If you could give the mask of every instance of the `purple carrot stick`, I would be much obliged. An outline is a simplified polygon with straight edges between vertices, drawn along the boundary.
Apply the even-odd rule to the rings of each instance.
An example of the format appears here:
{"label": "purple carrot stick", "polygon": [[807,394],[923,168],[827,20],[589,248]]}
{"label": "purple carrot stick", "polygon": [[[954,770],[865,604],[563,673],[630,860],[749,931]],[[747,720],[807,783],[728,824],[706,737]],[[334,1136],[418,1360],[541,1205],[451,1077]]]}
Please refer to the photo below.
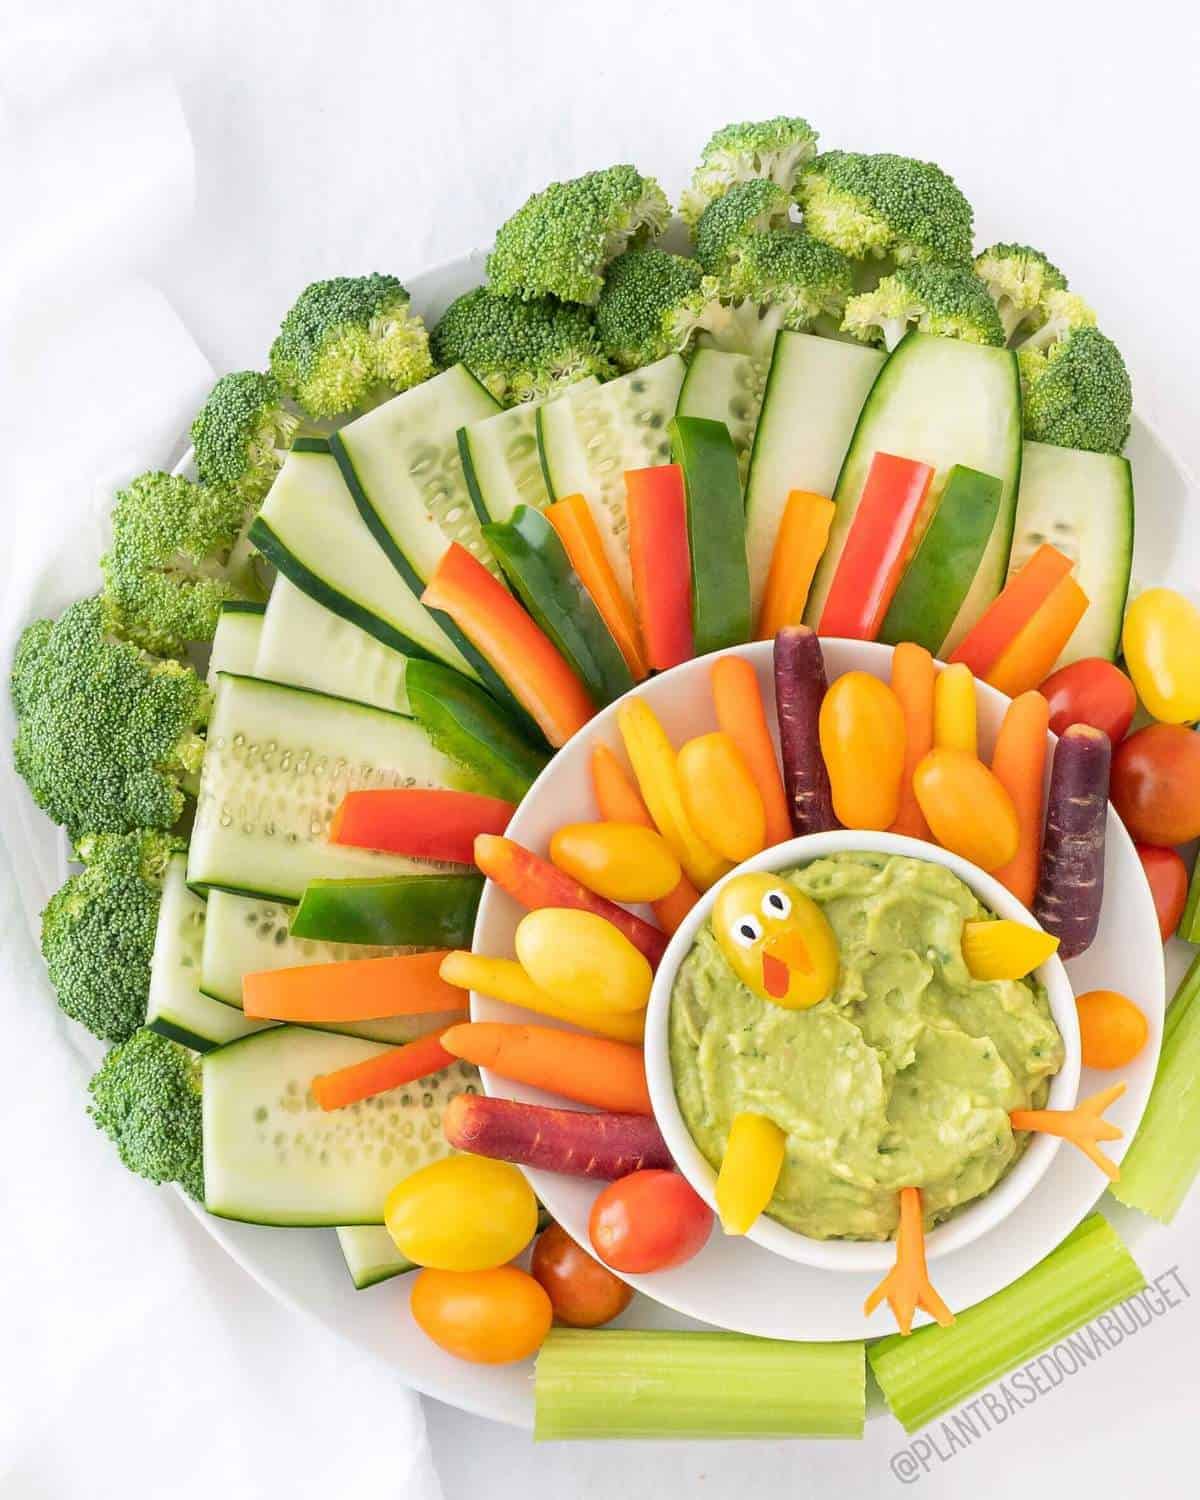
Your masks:
{"label": "purple carrot stick", "polygon": [[1087,724],[1068,726],[1058,741],[1053,757],[1041,866],[1033,912],[1044,928],[1060,940],[1059,955],[1064,959],[1074,958],[1088,949],[1098,929],[1103,895],[1111,742],[1106,734]]}
{"label": "purple carrot stick", "polygon": [[820,748],[818,729],[820,707],[828,685],[820,642],[815,632],[804,626],[790,626],[777,633],[774,646],[774,677],[784,779],[792,828],[798,836],[839,828],[840,824],[834,813],[830,781]]}
{"label": "purple carrot stick", "polygon": [[597,1113],[537,1105],[466,1093],[455,1096],[446,1110],[444,1124],[446,1138],[456,1149],[569,1175],[609,1181],[646,1168],[671,1169],[673,1163],[657,1125],[649,1116],[615,1113]]}

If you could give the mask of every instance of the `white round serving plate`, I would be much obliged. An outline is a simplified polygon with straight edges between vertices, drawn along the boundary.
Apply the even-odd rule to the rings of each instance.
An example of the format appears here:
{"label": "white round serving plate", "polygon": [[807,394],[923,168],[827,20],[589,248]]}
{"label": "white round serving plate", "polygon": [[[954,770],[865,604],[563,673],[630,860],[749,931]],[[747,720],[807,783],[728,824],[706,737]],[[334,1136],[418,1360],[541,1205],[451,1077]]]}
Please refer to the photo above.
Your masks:
{"label": "white round serving plate", "polygon": [[[383,1373],[460,1409],[526,1428],[533,1423],[532,1366],[489,1367],[468,1365],[443,1353],[419,1331],[408,1312],[408,1279],[402,1276],[361,1292],[353,1289],[332,1230],[273,1229],[213,1218],[185,1198],[197,1220],[253,1279],[284,1305],[322,1325],[337,1338],[378,1359]],[[823,1295],[804,1290],[811,1276],[827,1291],[831,1276],[784,1263],[758,1247],[742,1246],[750,1259],[722,1277],[721,1295],[714,1296],[710,1268],[721,1273],[717,1242],[689,1269],[635,1280],[640,1292],[618,1326],[679,1328],[724,1322],[733,1305],[748,1305],[765,1332],[773,1311],[787,1311],[793,1297],[802,1307],[791,1320],[798,1338],[855,1338],[887,1332],[883,1314],[869,1322],[861,1317],[862,1290],[853,1316],[821,1316]],[[1130,865],[1128,836],[1110,815],[1109,871],[1119,859],[1125,869],[1118,898],[1110,886],[1100,940],[1092,952],[1069,967],[1075,989],[1121,984],[1101,959],[1104,953],[1125,954],[1123,973],[1134,970],[1128,990],[1146,1009],[1152,1029],[1148,1046],[1128,1073],[1129,1091],[1114,1114],[1127,1133],[1113,1153],[1119,1155],[1145,1105],[1161,1038],[1163,985],[1148,890]],[[1157,433],[1136,415],[1128,448],[1139,496],[1135,580],[1191,585],[1180,540],[1200,519],[1200,487]],[[5,609],[9,644],[27,620],[56,613],[89,588],[77,564],[81,547],[95,553],[90,586],[99,587],[98,559],[105,542],[92,495],[80,492],[53,536],[16,558]],[[32,919],[68,873],[68,848],[62,833],[35,807],[6,754],[0,758],[0,795],[24,908]],[[1100,1185],[1091,1169],[1076,1163],[1069,1184],[1073,1206],[1046,1219],[1028,1217],[1029,1204],[1005,1226],[1004,1241],[1024,1268],[1054,1246],[1100,1197]],[[431,322],[457,296],[482,282],[485,254],[481,250],[406,279],[416,308]],[[585,1240],[589,1188],[567,1179],[531,1173],[564,1226]],[[942,1281],[952,1262],[938,1263],[939,1287],[959,1309],[994,1291],[1008,1278],[986,1274],[974,1247],[966,1253],[978,1263],[954,1269],[953,1285]],[[506,953],[517,916],[498,893],[489,890],[480,913],[479,946]],[[571,792],[574,808],[591,808],[584,756],[569,745],[563,793]],[[1109,1201],[1104,1205],[1132,1240],[1152,1229],[1150,1221]],[[783,1292],[754,1295],[752,1282],[778,1264],[789,1278]],[[986,688],[980,694],[985,744],[990,742],[1002,699]],[[1194,951],[1175,941],[1168,948],[1168,973],[1177,979]],[[680,704],[662,711],[670,732],[690,732]],[[1,693],[0,714],[6,744],[15,732],[8,693]],[[537,845],[538,831],[522,809],[514,834]],[[584,734],[600,731],[615,748],[619,739],[610,713]],[[557,823],[577,814],[565,805],[561,817],[543,819],[542,846]],[[1108,1075],[1084,1074],[1081,1091],[1104,1085]],[[559,774],[557,757],[538,784]],[[1061,1152],[1052,1181],[1073,1154]],[[488,1015],[508,1013],[489,1002]]]}

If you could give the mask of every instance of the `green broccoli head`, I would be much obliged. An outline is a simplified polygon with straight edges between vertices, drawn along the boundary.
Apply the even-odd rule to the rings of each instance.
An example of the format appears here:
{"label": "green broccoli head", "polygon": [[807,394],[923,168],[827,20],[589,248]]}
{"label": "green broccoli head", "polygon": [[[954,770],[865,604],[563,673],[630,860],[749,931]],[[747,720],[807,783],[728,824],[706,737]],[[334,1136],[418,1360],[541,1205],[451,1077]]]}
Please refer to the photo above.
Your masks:
{"label": "green broccoli head", "polygon": [[641,247],[627,250],[610,265],[596,310],[596,326],[603,352],[622,370],[631,370],[655,361],[683,347],[690,335],[678,327],[678,320],[702,287],[703,271],[695,262],[654,247]]}
{"label": "green broccoli head", "polygon": [[203,1202],[202,1079],[198,1056],[184,1047],[144,1027],[109,1051],[89,1084],[91,1103],[88,1111],[99,1128],[112,1140],[125,1167],[155,1183],[178,1182],[195,1200]]}
{"label": "green broccoli head", "polygon": [[270,353],[270,369],[282,390],[314,419],[332,419],[376,400],[382,394],[397,394],[428,378],[434,370],[422,319],[412,311],[408,292],[396,277],[376,273],[359,277],[341,277],[314,283],[303,291],[285,317]]}
{"label": "green broccoli head", "polygon": [[626,248],[660,234],[670,220],[670,205],[655,179],[641,176],[632,165],[618,165],[564,182],[556,182],[534,195],[500,227],[486,267],[492,291],[529,299],[549,294],[565,301],[594,305],[602,290],[604,269]]}
{"label": "green broccoli head", "polygon": [[738,242],[748,235],[787,225],[791,200],[783,189],[768,179],[753,179],[736,185],[709,203],[695,225],[694,235],[697,259],[709,274],[719,274],[725,267]]}
{"label": "green broccoli head", "polygon": [[974,260],[975,272],[984,283],[996,305],[1007,340],[1017,334],[1026,323],[1044,321],[1044,300],[1050,292],[1067,290],[1068,282],[1062,272],[1041,252],[1029,246],[1010,243],[997,243],[979,253]]}
{"label": "green broccoli head", "polygon": [[1018,355],[1023,397],[1024,433],[1027,438],[1059,446],[1103,453],[1120,454],[1130,433],[1132,406],[1131,384],[1126,365],[1116,345],[1095,327],[1084,326],[1068,331],[1046,348],[1023,348]]}
{"label": "green broccoli head", "polygon": [[1022,350],[1043,350],[1077,330],[1096,327],[1096,313],[1080,295],[1061,289],[1050,289],[1045,292],[1033,314],[1028,318],[1015,347]]}
{"label": "green broccoli head", "polygon": [[18,724],[13,754],[16,768],[28,783],[35,801],[76,839],[89,832],[125,832],[141,828],[169,829],[177,823],[184,808],[183,780],[198,771],[205,746],[199,732],[208,718],[209,692],[194,671],[176,661],[159,661],[110,634],[106,609],[99,598],[87,598],[69,607],[56,621],[34,621],[22,635],[14,659],[11,688]]}
{"label": "green broccoli head", "polygon": [[89,835],[78,843],[74,856],[86,866],[55,893],[42,914],[41,948],[62,1011],[104,1041],[126,1041],[145,1021],[157,919],[165,874],[171,854],[183,843],[155,830]]}
{"label": "green broccoli head", "polygon": [[184,478],[151,471],[134,479],[116,498],[112,514],[112,544],[100,561],[104,580],[103,597],[115,630],[138,646],[161,655],[182,654],[189,642],[212,639],[222,603],[241,592],[229,574],[230,557],[246,518],[246,506],[235,490],[194,484]]}
{"label": "green broccoli head", "polygon": [[819,156],[802,175],[797,192],[803,211],[804,227],[810,234],[856,260],[889,258],[896,263],[933,260],[968,265],[972,256],[973,210],[952,179],[936,165],[888,153],[871,155],[832,151]]}
{"label": "green broccoli head", "polygon": [[454,300],[430,334],[430,345],[434,358],[443,368],[460,362],[467,366],[498,400],[507,405],[545,396],[587,376],[605,377],[611,371],[600,349],[589,310],[547,296],[526,301],[514,296],[503,296],[481,286]]}
{"label": "green broccoli head", "polygon": [[680,214],[689,223],[696,224],[708,204],[736,184],[758,178],[770,180],[789,195],[793,194],[802,169],[816,156],[818,134],[803,118],[779,116],[765,121],[730,124],[715,132],[704,148],[690,186],[681,199]]}
{"label": "green broccoli head", "polygon": [[200,480],[207,485],[234,490],[250,508],[256,506],[268,491],[299,426],[297,417],[283,406],[279,385],[272,376],[254,371],[239,371],[222,376],[215,384],[190,429]]}
{"label": "green broccoli head", "polygon": [[892,350],[910,329],[979,344],[1001,346],[1006,341],[999,313],[984,283],[968,268],[938,264],[909,263],[899,266],[893,274],[883,278],[875,289],[852,297],[847,304],[841,328],[855,337]]}

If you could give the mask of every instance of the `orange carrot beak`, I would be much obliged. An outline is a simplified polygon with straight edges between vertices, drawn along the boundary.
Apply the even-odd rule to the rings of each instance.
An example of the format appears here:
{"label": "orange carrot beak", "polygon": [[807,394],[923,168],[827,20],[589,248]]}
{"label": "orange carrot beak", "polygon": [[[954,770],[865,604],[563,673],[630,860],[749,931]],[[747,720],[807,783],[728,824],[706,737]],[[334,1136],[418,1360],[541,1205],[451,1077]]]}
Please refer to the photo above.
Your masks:
{"label": "orange carrot beak", "polygon": [[813,973],[813,965],[809,949],[797,932],[787,932],[767,942],[762,951],[763,987],[767,994],[778,1000],[787,994],[793,971],[808,974]]}

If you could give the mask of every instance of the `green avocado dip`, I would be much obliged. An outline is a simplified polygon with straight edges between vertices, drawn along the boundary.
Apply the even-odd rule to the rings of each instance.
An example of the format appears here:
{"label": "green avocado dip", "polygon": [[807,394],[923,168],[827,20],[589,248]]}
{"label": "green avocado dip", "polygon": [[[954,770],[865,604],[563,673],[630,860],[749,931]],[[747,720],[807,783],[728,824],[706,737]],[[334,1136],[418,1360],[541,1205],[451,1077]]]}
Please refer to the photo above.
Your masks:
{"label": "green avocado dip", "polygon": [[888,1239],[897,1226],[899,1189],[920,1187],[927,1226],[989,1191],[1016,1161],[1025,1142],[1010,1129],[1009,1110],[1043,1106],[1051,1077],[1063,1066],[1064,1045],[1038,980],[976,981],[970,976],[961,953],[962,922],[992,916],[959,878],[943,866],[908,857],[846,852],[781,874],[820,904],[837,937],[841,968],[835,993],[809,1010],[786,1010],[757,997],[736,978],[707,923],[680,968],[670,999],[669,1052],[678,1103],[692,1138],[715,1170],[720,1167],[733,1117],[745,1110],[769,1116],[788,1134],[785,1161],[767,1213],[793,1230],[815,1238]]}

